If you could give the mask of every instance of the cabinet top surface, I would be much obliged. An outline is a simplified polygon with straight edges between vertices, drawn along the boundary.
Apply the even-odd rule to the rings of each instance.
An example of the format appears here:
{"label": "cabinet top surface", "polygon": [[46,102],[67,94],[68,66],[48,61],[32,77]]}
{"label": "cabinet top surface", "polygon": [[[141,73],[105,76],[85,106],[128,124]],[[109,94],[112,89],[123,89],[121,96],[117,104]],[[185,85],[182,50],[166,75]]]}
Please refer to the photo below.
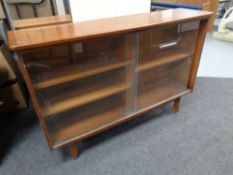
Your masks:
{"label": "cabinet top surface", "polygon": [[208,19],[212,13],[211,12],[201,11],[182,9],[170,9],[157,12],[146,13],[133,15],[96,20],[77,23],[71,23],[40,27],[24,29],[12,31],[8,32],[9,46],[11,50],[18,51],[30,49],[68,42],[80,41],[85,39],[89,39],[97,37],[106,36],[113,34],[117,34],[137,31],[150,28],[169,24],[199,20]]}

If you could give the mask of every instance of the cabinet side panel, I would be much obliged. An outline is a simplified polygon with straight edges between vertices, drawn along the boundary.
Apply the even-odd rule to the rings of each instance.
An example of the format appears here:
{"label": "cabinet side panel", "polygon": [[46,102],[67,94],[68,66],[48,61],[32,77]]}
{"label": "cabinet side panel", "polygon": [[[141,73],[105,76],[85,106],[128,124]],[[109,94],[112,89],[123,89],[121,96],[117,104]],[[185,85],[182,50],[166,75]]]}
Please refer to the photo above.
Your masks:
{"label": "cabinet side panel", "polygon": [[201,56],[204,43],[207,30],[208,26],[207,27],[208,21],[209,20],[203,20],[202,22],[201,20],[199,27],[198,34],[197,38],[194,52],[193,59],[191,67],[190,76],[189,74],[188,88],[192,89],[193,90],[195,84],[196,78],[197,73],[200,61]]}

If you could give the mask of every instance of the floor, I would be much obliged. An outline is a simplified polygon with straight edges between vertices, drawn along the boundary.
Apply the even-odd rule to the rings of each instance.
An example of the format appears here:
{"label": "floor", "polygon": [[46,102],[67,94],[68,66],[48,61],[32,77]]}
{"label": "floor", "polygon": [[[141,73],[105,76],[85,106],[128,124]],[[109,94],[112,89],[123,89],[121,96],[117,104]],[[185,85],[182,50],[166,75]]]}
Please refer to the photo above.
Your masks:
{"label": "floor", "polygon": [[203,50],[200,66],[198,73],[198,76],[205,77],[218,77],[233,78],[233,43],[225,41],[213,39],[212,34],[213,33],[209,33],[208,32],[206,41]]}
{"label": "floor", "polygon": [[80,157],[76,160],[72,160],[67,149],[62,149],[54,151],[50,153],[47,147],[42,131],[37,122],[35,112],[31,107],[26,111],[22,111],[20,119],[17,119],[15,123],[6,123],[6,129],[1,133],[8,133],[7,142],[0,150],[4,150],[4,154],[1,154],[1,158],[0,175],[42,175],[78,175],[106,175],[116,175],[120,174],[129,175],[141,174],[146,175],[156,174],[163,175],[194,175],[205,174],[218,175],[222,174],[227,175],[232,175],[233,169],[233,119],[232,115],[233,111],[233,100],[232,96],[233,92],[233,79],[198,78],[197,84],[194,93],[187,96],[182,99],[181,109],[179,113],[175,114],[169,105],[159,109],[133,121],[127,123],[91,138],[79,144],[80,152]]}

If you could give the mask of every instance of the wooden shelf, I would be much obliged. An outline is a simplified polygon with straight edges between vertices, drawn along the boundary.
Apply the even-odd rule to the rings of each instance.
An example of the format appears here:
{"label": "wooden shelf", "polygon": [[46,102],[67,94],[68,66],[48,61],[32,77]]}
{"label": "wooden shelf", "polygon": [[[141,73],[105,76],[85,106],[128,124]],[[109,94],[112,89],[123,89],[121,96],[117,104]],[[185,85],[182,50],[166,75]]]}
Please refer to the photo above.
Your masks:
{"label": "wooden shelf", "polygon": [[166,18],[161,18],[161,12],[141,13],[143,14],[128,15],[120,17],[109,18],[105,19],[95,20],[71,24],[71,23],[60,25],[51,25],[47,27],[38,28],[30,28],[22,30],[8,32],[8,36],[9,46],[11,50],[18,51],[26,49],[31,49],[36,48],[39,46],[46,46],[56,44],[61,44],[67,42],[74,42],[82,40],[105,36],[109,35],[120,34],[130,32],[136,32],[157,27],[167,25],[186,22],[192,21],[203,20],[207,20],[211,16],[212,12],[200,11],[192,11],[185,9],[178,9],[170,10],[170,9],[162,12]]}
{"label": "wooden shelf", "polygon": [[139,65],[138,71],[142,71],[153,68],[157,67],[171,63],[179,61],[184,59],[190,56],[191,54],[183,52],[179,52],[175,51],[175,52],[171,53],[173,52],[166,52],[166,54],[155,56],[154,56],[147,61],[144,62]]}
{"label": "wooden shelf", "polygon": [[112,60],[114,61],[104,62],[103,64],[103,61],[90,63],[84,64],[80,67],[79,65],[75,65],[70,67],[63,70],[59,70],[50,72],[47,72],[38,76],[38,80],[36,81],[39,83],[34,83],[34,88],[39,89],[47,88],[49,87],[58,85],[83,78],[96,75],[105,72],[121,68],[127,65],[124,61]]}
{"label": "wooden shelf", "polygon": [[53,149],[60,146],[73,140],[80,139],[93,132],[100,129],[103,126],[123,117],[125,113],[124,103],[119,104],[119,99],[115,98],[116,97],[112,97],[107,100],[102,100],[91,105],[82,107],[78,110],[68,111],[64,114],[59,114],[55,116],[46,119],[46,123],[49,129],[51,139],[53,143]]}
{"label": "wooden shelf", "polygon": [[139,110],[144,108],[150,106],[172,97],[175,96],[179,96],[184,95],[187,93],[191,92],[191,90],[189,89],[184,85],[172,79],[162,79],[164,80],[156,81],[148,85],[142,89],[140,89],[138,90],[142,92],[139,92],[137,104],[137,109]]}
{"label": "wooden shelf", "polygon": [[49,129],[50,135],[53,142],[53,148],[57,148],[75,140],[81,140],[95,133],[99,132],[109,127],[130,119],[135,115],[137,115],[149,110],[149,108],[153,109],[155,107],[165,102],[168,102],[181,96],[191,92],[191,90],[182,85],[178,82],[171,80],[167,79],[153,85],[154,89],[148,89],[147,93],[140,94],[138,97],[137,110],[133,113],[129,114],[126,110],[124,102],[122,102],[114,96],[108,97],[108,99],[104,99],[94,103],[83,106],[77,110],[70,110],[65,113],[58,114],[48,118],[46,118],[46,123]]}
{"label": "wooden shelf", "polygon": [[125,83],[120,83],[116,84],[112,83],[114,84],[108,86],[106,85],[102,85],[103,87],[88,93],[80,93],[80,89],[75,89],[75,91],[69,91],[65,93],[60,94],[55,97],[48,102],[43,110],[44,116],[46,117],[62,112],[93,102],[104,98],[118,93],[122,92],[128,88],[128,85]]}

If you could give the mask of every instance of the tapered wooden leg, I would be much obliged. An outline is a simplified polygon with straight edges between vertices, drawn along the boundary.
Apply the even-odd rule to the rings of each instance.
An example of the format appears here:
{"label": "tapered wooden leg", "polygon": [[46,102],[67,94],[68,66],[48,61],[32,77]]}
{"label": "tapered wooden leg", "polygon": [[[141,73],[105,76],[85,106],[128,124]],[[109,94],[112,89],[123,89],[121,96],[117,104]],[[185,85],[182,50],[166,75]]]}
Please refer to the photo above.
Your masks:
{"label": "tapered wooden leg", "polygon": [[73,143],[69,145],[69,147],[70,153],[73,159],[77,159],[78,155],[78,149],[76,143]]}
{"label": "tapered wooden leg", "polygon": [[179,111],[181,98],[179,98],[174,101],[173,110],[174,112],[178,112]]}

